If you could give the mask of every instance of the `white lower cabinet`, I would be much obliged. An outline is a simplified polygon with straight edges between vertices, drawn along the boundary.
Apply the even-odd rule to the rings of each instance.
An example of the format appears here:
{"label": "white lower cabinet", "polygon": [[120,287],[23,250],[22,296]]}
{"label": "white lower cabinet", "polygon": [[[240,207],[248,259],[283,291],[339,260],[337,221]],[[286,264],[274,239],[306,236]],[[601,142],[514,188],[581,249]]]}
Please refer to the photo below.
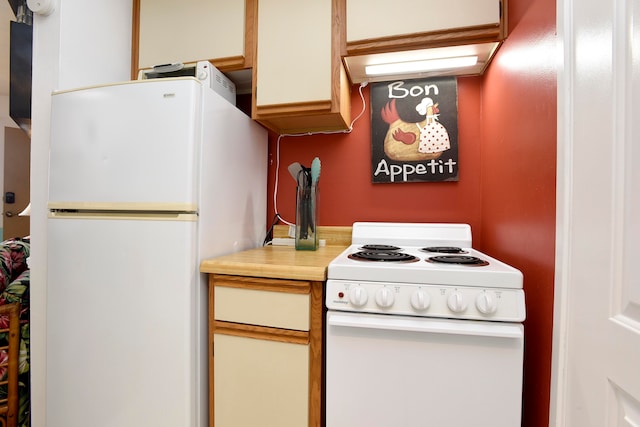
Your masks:
{"label": "white lower cabinet", "polygon": [[277,427],[299,427],[308,425],[309,349],[307,345],[219,334],[214,334],[214,387],[215,427],[222,427]]}
{"label": "white lower cabinet", "polygon": [[322,427],[322,367],[323,295],[324,281],[314,281],[278,279],[216,274],[209,275],[209,415],[211,427]]}

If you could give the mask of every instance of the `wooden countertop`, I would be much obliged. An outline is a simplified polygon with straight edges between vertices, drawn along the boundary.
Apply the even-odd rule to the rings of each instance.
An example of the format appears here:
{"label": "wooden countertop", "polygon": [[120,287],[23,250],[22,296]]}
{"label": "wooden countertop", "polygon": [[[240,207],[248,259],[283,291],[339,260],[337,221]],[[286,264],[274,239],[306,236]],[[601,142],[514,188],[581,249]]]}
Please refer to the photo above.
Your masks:
{"label": "wooden countertop", "polygon": [[[266,246],[201,261],[200,271],[206,273],[237,275],[267,278],[322,281],[326,281],[328,264],[351,244],[351,238],[352,226],[318,226],[318,233],[319,239],[327,241],[327,246],[321,246],[315,251],[298,251],[292,246]],[[287,237],[288,226],[276,225],[274,229],[273,237]]]}
{"label": "wooden countertop", "polygon": [[299,251],[291,246],[267,246],[235,253],[202,261],[200,265],[200,272],[211,273],[237,275],[256,277],[301,280],[309,280],[322,281],[326,280],[328,263],[348,247],[341,245],[332,245],[319,248],[315,251]]}
{"label": "wooden countertop", "polygon": [[[237,275],[257,277],[283,279],[325,281],[326,280],[328,264],[350,245],[352,228],[343,226],[318,226],[319,239],[327,241],[327,246],[321,246],[315,251],[298,251],[292,246],[266,246],[201,261],[200,271],[206,273]],[[288,226],[276,225],[274,229],[274,237],[287,237]]]}

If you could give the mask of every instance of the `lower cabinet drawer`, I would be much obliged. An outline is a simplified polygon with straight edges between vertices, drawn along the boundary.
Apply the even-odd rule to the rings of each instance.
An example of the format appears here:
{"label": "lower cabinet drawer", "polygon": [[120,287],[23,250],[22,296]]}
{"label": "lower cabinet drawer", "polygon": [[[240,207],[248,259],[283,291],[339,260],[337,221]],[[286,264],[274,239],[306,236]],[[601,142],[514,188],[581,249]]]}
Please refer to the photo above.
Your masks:
{"label": "lower cabinet drawer", "polygon": [[213,334],[214,344],[214,426],[219,427],[299,427],[309,425],[309,346],[305,345],[219,334]]}
{"label": "lower cabinet drawer", "polygon": [[304,331],[309,331],[310,311],[310,295],[250,289],[215,286],[214,305],[215,320],[246,324]]}

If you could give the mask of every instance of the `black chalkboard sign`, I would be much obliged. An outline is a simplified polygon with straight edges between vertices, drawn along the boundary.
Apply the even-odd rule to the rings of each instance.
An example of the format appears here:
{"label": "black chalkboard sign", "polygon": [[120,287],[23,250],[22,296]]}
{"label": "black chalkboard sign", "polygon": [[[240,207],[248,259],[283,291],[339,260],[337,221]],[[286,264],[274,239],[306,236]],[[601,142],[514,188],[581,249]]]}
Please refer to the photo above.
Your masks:
{"label": "black chalkboard sign", "polygon": [[458,128],[457,81],[455,77],[407,80],[371,84],[371,95],[372,179],[374,183],[395,183],[424,181],[431,182],[458,181]]}

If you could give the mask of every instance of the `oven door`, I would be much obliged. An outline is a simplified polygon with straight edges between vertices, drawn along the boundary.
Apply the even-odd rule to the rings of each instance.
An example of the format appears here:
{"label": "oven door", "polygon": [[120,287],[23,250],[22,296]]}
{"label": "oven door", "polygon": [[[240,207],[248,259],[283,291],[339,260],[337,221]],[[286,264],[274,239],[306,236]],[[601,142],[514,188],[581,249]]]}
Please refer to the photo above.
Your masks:
{"label": "oven door", "polygon": [[517,427],[521,425],[522,370],[523,358],[523,326],[519,324],[439,319],[329,311],[327,315],[326,366],[326,427],[353,427],[357,426],[378,427]]}

